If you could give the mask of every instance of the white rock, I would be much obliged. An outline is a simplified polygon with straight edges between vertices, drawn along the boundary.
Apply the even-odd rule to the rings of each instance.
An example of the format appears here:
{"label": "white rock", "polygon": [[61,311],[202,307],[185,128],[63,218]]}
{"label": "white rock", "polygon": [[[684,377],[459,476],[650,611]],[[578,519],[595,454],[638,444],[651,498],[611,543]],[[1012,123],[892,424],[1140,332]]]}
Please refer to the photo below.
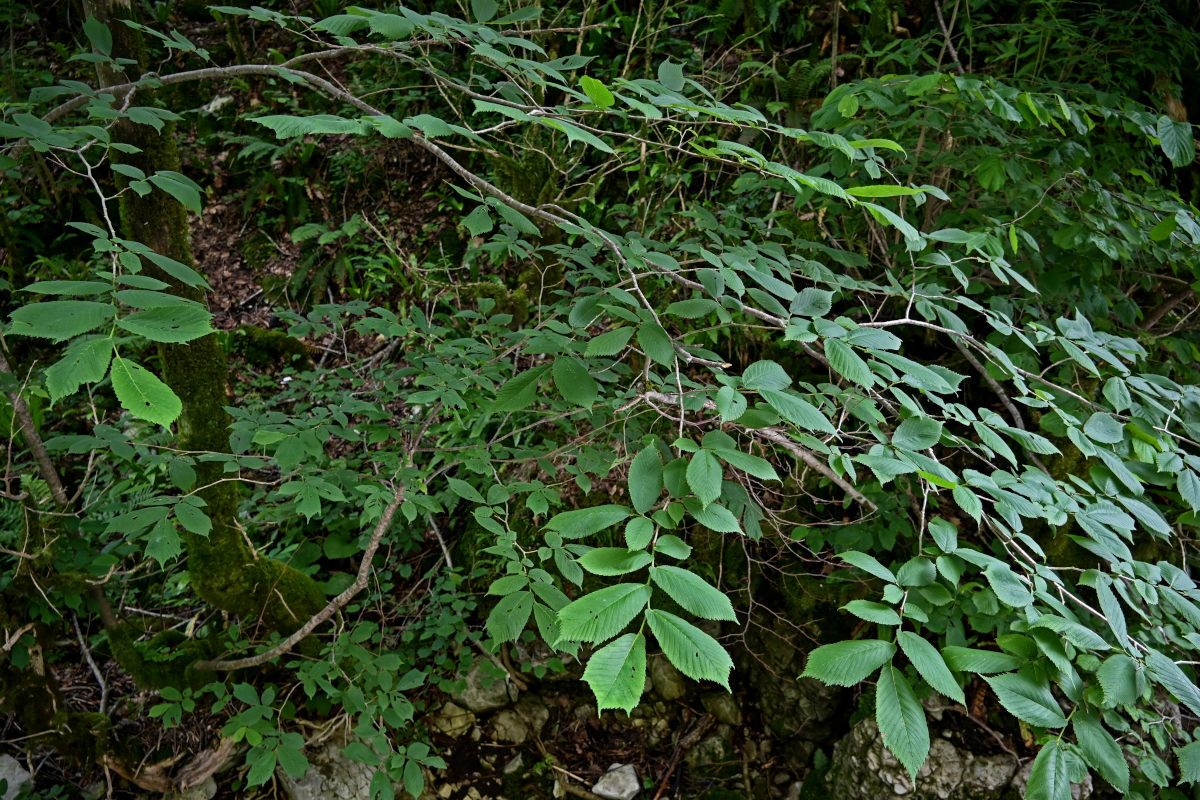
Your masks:
{"label": "white rock", "polygon": [[627,765],[613,764],[591,789],[593,793],[607,800],[631,800],[637,796],[641,790],[641,784],[633,765]]}
{"label": "white rock", "polygon": [[32,782],[32,775],[14,758],[6,754],[0,756],[0,780],[7,781],[7,787],[2,796],[2,800],[13,800],[24,785]]}

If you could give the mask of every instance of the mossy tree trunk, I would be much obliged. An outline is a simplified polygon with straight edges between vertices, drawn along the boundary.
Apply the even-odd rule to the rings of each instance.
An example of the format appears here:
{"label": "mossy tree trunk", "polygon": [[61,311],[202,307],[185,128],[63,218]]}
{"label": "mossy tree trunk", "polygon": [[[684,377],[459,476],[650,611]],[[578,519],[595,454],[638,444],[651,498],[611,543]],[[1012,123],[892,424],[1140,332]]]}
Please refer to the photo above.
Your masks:
{"label": "mossy tree trunk", "polygon": [[[260,620],[270,630],[288,632],[297,628],[324,605],[324,593],[312,579],[281,562],[256,555],[237,523],[239,484],[228,480],[220,462],[200,461],[196,465],[197,484],[213,526],[207,537],[187,533],[186,550],[192,587],[203,600],[246,621]],[[186,451],[227,452],[229,445],[229,414],[225,411],[227,375],[226,358],[215,333],[182,345],[165,345],[160,348],[165,381],[182,400],[182,413],[177,423],[179,446]],[[158,189],[143,197],[127,191],[121,197],[120,216],[123,235],[194,268],[189,223],[185,207]],[[170,123],[160,131],[126,121],[117,124],[113,140],[138,147],[141,152],[132,155],[112,151],[112,157],[151,174],[159,170],[180,171],[181,161]],[[133,16],[128,0],[84,0],[85,12],[108,25],[113,37],[112,56],[144,61],[145,52],[141,34],[119,21]],[[173,293],[203,303],[203,291],[183,285],[150,266],[146,273],[171,284]],[[98,78],[107,87],[136,77],[98,64]],[[146,90],[140,90],[135,99],[140,106],[154,102]]]}

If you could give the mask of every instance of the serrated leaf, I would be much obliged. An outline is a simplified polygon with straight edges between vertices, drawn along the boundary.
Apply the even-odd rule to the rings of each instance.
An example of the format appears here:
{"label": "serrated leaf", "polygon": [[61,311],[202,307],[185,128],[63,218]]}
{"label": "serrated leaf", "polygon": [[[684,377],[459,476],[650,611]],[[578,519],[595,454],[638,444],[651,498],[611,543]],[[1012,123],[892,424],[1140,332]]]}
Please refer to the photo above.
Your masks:
{"label": "serrated leaf", "polygon": [[732,659],[716,640],[690,623],[672,614],[656,609],[646,611],[646,620],[667,657],[680,672],[696,680],[712,680],[729,690],[729,674],[733,666]]}
{"label": "serrated leaf", "polygon": [[1034,597],[1025,584],[1006,564],[992,563],[984,571],[984,575],[1000,601],[1013,608],[1022,609],[1032,604]]}
{"label": "serrated leaf", "polygon": [[738,420],[745,412],[748,406],[746,398],[730,386],[724,386],[716,393],[715,402],[718,411],[721,415],[723,423]]}
{"label": "serrated leaf", "polygon": [[45,295],[74,296],[93,296],[104,293],[112,289],[112,284],[98,281],[45,280],[37,282],[24,287],[21,291]]}
{"label": "serrated leaf", "polygon": [[502,597],[489,614],[485,624],[489,636],[501,643],[512,641],[519,637],[526,625],[533,610],[534,597],[530,591],[517,591]]}
{"label": "serrated leaf", "polygon": [[675,359],[675,352],[671,339],[662,327],[654,323],[644,323],[638,327],[637,339],[643,350],[650,359],[665,366],[673,366]]}
{"label": "serrated leaf", "polygon": [[1042,748],[1034,759],[1026,789],[1026,800],[1071,800],[1071,791],[1070,770],[1067,755],[1058,739],[1050,739]]}
{"label": "serrated leaf", "polygon": [[181,305],[152,308],[119,318],[116,323],[121,328],[155,342],[168,343],[179,343],[191,341],[213,332],[211,325],[212,315],[205,309],[197,305]]}
{"label": "serrated leaf", "polygon": [[660,63],[657,70],[657,74],[659,82],[670,91],[678,92],[683,90],[684,84],[682,65],[672,62],[668,59]]}
{"label": "serrated leaf", "polygon": [[598,395],[598,387],[596,382],[580,359],[568,356],[558,356],[553,363],[553,379],[560,393],[568,402],[584,407],[591,407]]}
{"label": "serrated leaf", "polygon": [[646,548],[653,541],[654,525],[649,519],[642,517],[635,517],[628,522],[625,529],[625,536],[626,546],[633,551]]}
{"label": "serrated leaf", "polygon": [[915,782],[917,774],[927,758],[930,746],[928,728],[923,709],[903,673],[894,667],[887,667],[882,671],[876,689],[876,720],[885,745],[903,764]]}
{"label": "serrated leaf", "polygon": [[1129,768],[1119,744],[1095,716],[1078,709],[1072,717],[1072,727],[1085,762],[1111,785],[1123,794],[1129,790]]}
{"label": "serrated leaf", "polygon": [[589,357],[600,356],[612,356],[621,352],[626,346],[634,331],[633,327],[621,327],[590,339],[585,350],[585,355]]}
{"label": "serrated leaf", "polygon": [[486,205],[478,205],[471,213],[464,217],[461,223],[472,237],[480,236],[491,231],[494,227],[494,222]]}
{"label": "serrated leaf", "polygon": [[519,373],[510,378],[497,392],[495,400],[490,408],[494,411],[502,412],[519,411],[531,405],[535,401],[538,382],[542,376],[550,369],[550,365],[541,365],[525,372]]}
{"label": "serrated leaf", "polygon": [[768,390],[781,391],[789,387],[792,382],[784,368],[774,361],[766,360],[761,360],[751,364],[743,371],[742,384],[745,389],[756,391]]}
{"label": "serrated leaf", "polygon": [[198,215],[202,213],[201,193],[194,183],[178,173],[172,173],[164,170],[160,171],[148,177],[149,182],[175,199],[190,211]]}
{"label": "serrated leaf", "polygon": [[762,458],[737,450],[725,448],[712,448],[713,452],[729,465],[762,480],[771,480],[776,481],[780,480],[774,468],[771,463]]}
{"label": "serrated leaf", "polygon": [[174,505],[174,512],[176,517],[186,531],[201,536],[207,536],[211,530],[212,523],[208,515],[198,508],[190,504],[181,502]]}
{"label": "serrated leaf", "polygon": [[715,311],[719,306],[714,300],[704,298],[673,302],[666,309],[664,313],[686,319],[694,319],[702,317]]}
{"label": "serrated leaf", "polygon": [[663,487],[663,474],[661,458],[656,448],[652,445],[645,448],[636,455],[630,465],[628,484],[630,499],[635,510],[639,513],[645,513],[659,500]]}
{"label": "serrated leaf", "polygon": [[448,477],[447,482],[451,490],[459,497],[470,502],[482,505],[486,504],[486,500],[478,490],[468,482],[459,479]]}
{"label": "serrated leaf", "polygon": [[180,538],[174,526],[165,519],[159,519],[147,534],[146,554],[162,565],[167,561],[177,556],[182,552]]}
{"label": "serrated leaf", "polygon": [[634,550],[618,547],[601,547],[592,550],[579,557],[578,561],[587,571],[597,575],[606,576],[624,575],[641,569],[652,563],[653,557],[643,550]]}
{"label": "serrated leaf", "polygon": [[1195,159],[1195,145],[1192,130],[1192,125],[1186,120],[1173,120],[1169,116],[1161,115],[1157,122],[1156,132],[1163,152],[1170,160],[1173,166],[1180,168],[1188,166]]}
{"label": "serrated leaf", "polygon": [[114,392],[122,406],[134,416],[167,427],[177,419],[182,409],[182,402],[169,387],[145,368],[117,355],[112,362],[111,377]]}
{"label": "serrated leaf", "polygon": [[1085,434],[1094,441],[1106,444],[1115,444],[1121,442],[1124,437],[1124,427],[1112,416],[1103,412],[1095,412],[1086,421],[1083,429]]}
{"label": "serrated leaf", "polygon": [[722,485],[723,471],[719,461],[714,454],[707,450],[701,450],[691,456],[686,471],[686,479],[689,486],[705,507],[720,497]]}
{"label": "serrated leaf", "polygon": [[607,108],[615,104],[615,99],[611,91],[600,81],[584,75],[581,79],[581,87],[593,104],[600,108]]}
{"label": "serrated leaf", "polygon": [[110,321],[115,316],[115,308],[111,304],[92,301],[51,301],[35,303],[16,309],[10,316],[11,324],[8,333],[48,339],[59,342],[90,331]]}
{"label": "serrated leaf", "polygon": [[102,380],[107,373],[113,350],[113,341],[109,338],[78,339],[68,346],[62,358],[46,369],[46,387],[52,403],[72,394],[84,383],[96,383]]}
{"label": "serrated leaf", "polygon": [[680,538],[672,534],[668,534],[659,537],[655,544],[654,549],[656,553],[661,553],[670,557],[680,560],[690,557],[692,550],[691,546],[682,541]]}
{"label": "serrated leaf", "polygon": [[499,7],[498,3],[494,0],[471,0],[471,5],[472,13],[477,22],[485,23],[493,19]]}
{"label": "serrated leaf", "polygon": [[856,599],[847,603],[842,609],[860,618],[873,623],[891,626],[897,626],[901,623],[901,619],[895,608],[878,602]]}
{"label": "serrated leaf", "polygon": [[838,557],[850,564],[871,574],[889,583],[896,583],[897,579],[894,573],[872,556],[858,551],[851,550],[838,554]]}
{"label": "serrated leaf", "polygon": [[1006,653],[955,646],[945,646],[942,651],[943,658],[952,669],[984,675],[1001,673],[1016,669],[1023,663],[1022,659]]}
{"label": "serrated leaf", "polygon": [[962,689],[957,683],[938,650],[924,638],[909,631],[900,631],[896,636],[901,649],[923,679],[935,690],[947,697],[961,704],[966,702]]}
{"label": "serrated leaf", "polygon": [[875,385],[875,377],[865,361],[854,351],[852,347],[839,339],[831,339],[824,340],[825,352],[833,371],[842,377],[858,385],[869,388]]}
{"label": "serrated leaf", "polygon": [[614,640],[593,654],[589,660],[583,676],[596,698],[598,711],[609,709],[621,709],[629,713],[638,705],[645,685],[646,673],[646,640],[642,633],[628,633]]}
{"label": "serrated leaf", "polygon": [[649,586],[642,584],[616,584],[585,595],[565,606],[558,612],[561,640],[599,643],[615,636],[645,607],[652,593]]}
{"label": "serrated leaf", "polygon": [[764,400],[784,419],[802,428],[819,433],[836,434],[836,429],[827,417],[816,407],[794,395],[786,392],[769,389],[761,389],[760,393]]}
{"label": "serrated leaf", "polygon": [[739,533],[743,532],[736,516],[728,509],[717,502],[704,506],[692,498],[688,498],[684,504],[690,514],[697,522],[715,532],[726,533]]}
{"label": "serrated leaf", "polygon": [[1192,783],[1200,783],[1200,740],[1183,747],[1176,748],[1175,752],[1178,760],[1179,769],[1182,781]]}
{"label": "serrated leaf", "polygon": [[1053,630],[1079,649],[1105,651],[1110,650],[1111,646],[1096,632],[1078,623],[1072,622],[1052,614],[1045,614],[1033,623],[1032,627],[1041,627]]}
{"label": "serrated leaf", "polygon": [[1156,650],[1150,649],[1145,659],[1146,668],[1150,678],[1164,687],[1180,702],[1187,706],[1194,713],[1200,715],[1200,690],[1192,679],[1171,659]]}
{"label": "serrated leaf", "polygon": [[1006,710],[1021,720],[1029,724],[1047,728],[1060,728],[1065,726],[1067,722],[1045,681],[1036,681],[1021,673],[1008,673],[985,678]]}
{"label": "serrated leaf", "polygon": [[585,537],[610,527],[632,515],[627,507],[609,504],[559,513],[546,522],[546,528],[559,532],[566,539],[576,539]]}
{"label": "serrated leaf", "polygon": [[943,427],[941,422],[925,417],[912,417],[901,422],[892,435],[892,443],[895,447],[915,451],[925,450],[937,444],[940,438]]}
{"label": "serrated leaf", "polygon": [[893,643],[881,640],[853,640],[824,645],[813,650],[809,655],[802,677],[812,677],[826,684],[847,687],[852,686],[864,680],[885,664],[890,661],[897,648]]}
{"label": "serrated leaf", "polygon": [[792,301],[789,309],[792,314],[809,318],[822,317],[830,312],[832,305],[833,293],[829,291],[808,287],[801,290]]}
{"label": "serrated leaf", "polygon": [[709,620],[724,620],[736,622],[737,618],[731,602],[727,596],[695,574],[688,570],[673,566],[655,566],[650,571],[652,581],[685,610],[694,615]]}
{"label": "serrated leaf", "polygon": [[1106,704],[1113,706],[1127,706],[1135,704],[1140,696],[1137,675],[1138,668],[1134,661],[1122,653],[1118,653],[1109,657],[1101,664],[1096,673],[1097,679],[1104,693]]}
{"label": "serrated leaf", "polygon": [[195,288],[209,288],[207,282],[202,275],[190,267],[172,258],[153,252],[145,252],[140,254],[149,260],[166,274],[187,286]]}

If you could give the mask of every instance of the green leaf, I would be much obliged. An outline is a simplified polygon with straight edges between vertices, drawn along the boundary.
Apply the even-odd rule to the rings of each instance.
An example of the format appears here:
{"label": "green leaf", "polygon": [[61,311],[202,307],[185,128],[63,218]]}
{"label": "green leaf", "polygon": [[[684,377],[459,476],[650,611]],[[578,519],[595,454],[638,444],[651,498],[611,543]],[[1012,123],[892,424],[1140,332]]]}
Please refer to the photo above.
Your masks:
{"label": "green leaf", "polygon": [[894,573],[889,569],[885,567],[874,557],[858,551],[851,550],[838,554],[838,557],[850,564],[889,583],[896,583],[897,579]]}
{"label": "green leaf", "polygon": [[1192,132],[1192,126],[1187,120],[1177,121],[1163,114],[1157,121],[1157,135],[1163,152],[1170,160],[1173,166],[1180,168],[1188,166],[1195,159],[1195,145]]}
{"label": "green leaf", "polygon": [[686,319],[696,319],[707,315],[715,311],[719,307],[717,303],[711,299],[701,298],[674,302],[666,308],[665,313],[671,315]]}
{"label": "green leaf", "polygon": [[1176,748],[1175,752],[1178,759],[1179,769],[1182,781],[1190,783],[1200,783],[1200,740],[1182,747]]}
{"label": "green leaf", "polygon": [[1034,760],[1027,785],[1026,800],[1072,800],[1069,761],[1059,739],[1050,739],[1042,748]]}
{"label": "green leaf", "polygon": [[703,506],[691,497],[683,502],[688,511],[697,522],[715,532],[730,533],[743,533],[735,515],[721,504],[716,502]]}
{"label": "green leaf", "polygon": [[[277,139],[282,139],[308,135],[360,135],[364,133],[364,126],[361,120],[325,114],[307,116],[285,115],[266,115],[248,120],[273,130]],[[354,17],[363,22],[363,28],[366,24],[366,19],[362,17]]]}
{"label": "green leaf", "polygon": [[876,720],[885,745],[903,764],[914,781],[929,752],[930,745],[928,728],[923,709],[903,673],[894,667],[887,667],[882,671],[876,689]]}
{"label": "green leaf", "polygon": [[732,659],[715,639],[688,622],[672,614],[656,609],[646,611],[646,621],[671,663],[685,675],[697,680],[712,680],[729,690],[729,674],[733,666]]}
{"label": "green leaf", "polygon": [[675,359],[675,351],[671,339],[663,328],[658,324],[646,322],[639,326],[637,333],[637,339],[643,350],[649,358],[658,363],[667,366],[673,366]]}
{"label": "green leaf", "polygon": [[174,506],[175,515],[180,523],[188,532],[201,536],[207,536],[211,531],[212,523],[208,515],[196,507],[188,503],[180,502]]}
{"label": "green leaf", "polygon": [[661,553],[670,557],[681,560],[688,558],[691,554],[692,548],[675,535],[669,534],[659,537],[655,544],[655,553]]}
{"label": "green leaf", "polygon": [[615,104],[615,98],[609,89],[600,81],[584,75],[581,79],[581,87],[593,104],[600,108],[608,108]]}
{"label": "green leaf", "polygon": [[558,513],[545,524],[548,529],[559,532],[566,539],[579,539],[606,529],[631,516],[631,511],[627,507],[611,504]]}
{"label": "green leaf", "polygon": [[1187,706],[1195,714],[1200,715],[1200,690],[1192,679],[1170,658],[1155,650],[1150,649],[1145,659],[1146,668],[1150,678],[1164,687],[1180,702]]}
{"label": "green leaf", "polygon": [[112,32],[107,25],[94,17],[87,17],[82,26],[89,41],[97,52],[105,56],[111,55],[113,42]]}
{"label": "green leaf", "polygon": [[931,535],[938,547],[945,553],[953,553],[957,548],[957,528],[951,523],[940,517],[935,517],[929,520],[928,527]]}
{"label": "green leaf", "polygon": [[891,626],[898,626],[901,622],[901,618],[895,609],[881,603],[859,599],[855,599],[847,603],[841,608],[860,618],[873,623]]}
{"label": "green leaf", "polygon": [[493,19],[499,7],[498,3],[494,0],[471,0],[471,5],[472,13],[477,22],[485,23]]}
{"label": "green leaf", "polygon": [[74,296],[95,296],[106,292],[112,289],[112,285],[105,282],[95,281],[47,280],[37,282],[24,287],[21,291],[45,295]]}
{"label": "green leaf", "polygon": [[414,31],[415,25],[406,18],[397,14],[377,13],[368,18],[371,31],[390,41],[402,41],[408,39]]}
{"label": "green leaf", "polygon": [[1124,427],[1111,415],[1101,412],[1094,412],[1085,423],[1083,429],[1085,434],[1094,441],[1107,444],[1113,444],[1120,443],[1124,437]]}
{"label": "green leaf", "polygon": [[1044,614],[1030,627],[1042,627],[1055,631],[1079,649],[1105,651],[1110,650],[1111,646],[1096,632],[1078,623],[1072,622],[1052,614]]}
{"label": "green leaf", "polygon": [[[423,794],[425,783],[424,773],[421,769],[420,763],[414,760],[406,760],[403,772],[403,784],[406,792],[415,800]],[[410,751],[415,746],[410,744]],[[386,774],[381,770],[378,774]],[[374,791],[372,791],[372,796],[374,799]]]}
{"label": "green leaf", "polygon": [[590,339],[585,350],[585,355],[589,357],[598,356],[612,356],[621,352],[626,346],[634,331],[633,327],[621,327]]}
{"label": "green leaf", "polygon": [[1016,669],[1023,663],[1022,659],[1006,653],[955,646],[947,646],[942,649],[942,654],[945,660],[952,669],[984,675],[996,674]]}
{"label": "green leaf", "polygon": [[614,637],[645,607],[652,593],[649,586],[642,584],[616,584],[582,596],[561,609],[558,613],[561,641],[598,643]]}
{"label": "green leaf", "polygon": [[722,485],[723,471],[718,459],[709,450],[701,450],[691,456],[686,472],[686,478],[688,484],[705,507],[720,497]]}
{"label": "green leaf", "polygon": [[1193,471],[1184,469],[1179,474],[1177,480],[1176,488],[1182,498],[1191,508],[1195,512],[1200,512],[1200,479]]}
{"label": "green leaf", "polygon": [[779,477],[771,463],[762,458],[737,450],[726,448],[715,448],[711,450],[729,465],[762,480],[780,481]]}
{"label": "green leaf", "polygon": [[790,310],[792,314],[809,318],[821,317],[829,313],[832,308],[833,292],[810,287],[801,290],[791,303]]}
{"label": "green leaf", "polygon": [[771,390],[781,391],[789,387],[792,381],[782,366],[773,361],[767,360],[761,360],[749,365],[744,371],[742,377],[743,388],[753,391]]}
{"label": "green leaf", "polygon": [[716,394],[715,403],[718,411],[721,415],[723,423],[738,420],[745,412],[748,406],[746,398],[730,386],[723,386]]}
{"label": "green leaf", "polygon": [[646,548],[653,541],[654,525],[649,519],[642,517],[635,517],[630,520],[626,526],[624,535],[627,547],[632,550],[638,550]]}
{"label": "green leaf", "polygon": [[576,405],[590,408],[598,396],[598,387],[596,382],[580,359],[568,356],[558,356],[553,363],[553,377],[555,384],[563,398]]}
{"label": "green leaf", "polygon": [[113,350],[113,341],[109,338],[77,339],[67,347],[63,357],[46,369],[46,387],[52,403],[72,394],[84,383],[96,383],[102,380],[107,373]]}
{"label": "green leaf", "polygon": [[824,340],[825,353],[834,372],[852,382],[867,388],[874,386],[875,378],[865,361],[854,351],[852,347],[839,339],[831,339]]}
{"label": "green leaf", "polygon": [[896,636],[901,649],[923,679],[936,691],[961,704],[966,702],[962,689],[955,680],[938,650],[924,638],[908,631],[900,631]]}
{"label": "green leaf", "polygon": [[185,305],[153,308],[128,315],[117,320],[117,326],[155,342],[172,343],[180,343],[190,341],[213,332],[211,325],[212,315],[203,307],[196,305]]}
{"label": "green leaf", "polygon": [[806,401],[786,392],[769,389],[761,389],[760,393],[764,400],[784,419],[802,428],[819,433],[835,434],[837,430],[823,412]]}
{"label": "green leaf", "polygon": [[501,412],[520,411],[533,403],[536,397],[537,385],[541,377],[550,369],[550,365],[542,365],[527,371],[516,374],[511,378],[497,391],[495,400],[491,407],[493,411]]}
{"label": "green leaf", "polygon": [[115,309],[111,304],[92,301],[75,301],[52,301],[35,303],[16,309],[10,316],[12,323],[8,333],[49,339],[56,342],[65,340],[90,331],[110,321],[115,316]]}
{"label": "green leaf", "polygon": [[182,409],[182,402],[169,387],[145,368],[118,355],[112,362],[111,378],[114,392],[122,406],[133,416],[167,427],[177,419]]}
{"label": "green leaf", "polygon": [[190,267],[169,257],[152,252],[143,252],[142,255],[171,277],[190,287],[197,287],[208,288],[207,282],[200,274]]}
{"label": "green leaf", "polygon": [[165,519],[158,519],[147,535],[146,555],[162,565],[182,552],[180,538],[174,526]]}
{"label": "green leaf", "polygon": [[276,751],[279,764],[290,777],[301,778],[305,775],[309,765],[305,756],[301,750],[281,745]]}
{"label": "green leaf", "polygon": [[991,677],[984,677],[1005,709],[1021,720],[1032,725],[1048,728],[1060,728],[1065,726],[1067,722],[1045,681],[1035,681],[1023,673],[1010,673]]}
{"label": "green leaf", "polygon": [[683,70],[681,64],[674,63],[667,59],[660,63],[657,70],[657,74],[659,82],[670,91],[679,92],[683,90],[684,86]]}
{"label": "green leaf", "polygon": [[177,173],[162,170],[148,177],[148,181],[178,201],[188,210],[198,215],[202,213],[201,193],[198,186],[192,181]]}
{"label": "green leaf", "polygon": [[1125,654],[1117,653],[1107,658],[1100,666],[1096,673],[1097,679],[1104,693],[1106,704],[1110,706],[1133,706],[1140,696],[1138,677],[1138,668],[1135,662]]}
{"label": "green leaf", "polygon": [[663,475],[661,458],[655,446],[651,445],[640,451],[630,464],[628,486],[631,503],[636,511],[644,514],[659,500],[663,487]]}
{"label": "green leaf", "polygon": [[588,571],[594,574],[604,576],[613,576],[625,574],[639,570],[652,563],[653,557],[643,550],[631,550],[619,547],[600,547],[587,552],[578,559],[580,564]]}
{"label": "green leaf", "polygon": [[459,497],[470,502],[482,505],[486,504],[486,500],[478,490],[468,482],[459,479],[448,477],[447,482],[451,490]]}
{"label": "green leaf", "polygon": [[891,659],[897,648],[892,642],[880,640],[851,640],[820,646],[810,653],[802,677],[812,677],[826,684],[847,687],[855,685],[868,677]]}
{"label": "green leaf", "polygon": [[912,417],[901,422],[892,435],[892,443],[895,447],[915,451],[925,450],[937,444],[940,439],[943,427],[941,422],[925,417]]}
{"label": "green leaf", "polygon": [[731,602],[727,596],[692,572],[675,566],[654,566],[650,571],[653,582],[669,595],[681,607],[695,616],[710,620],[726,620],[736,622],[737,618]]}
{"label": "green leaf", "polygon": [[1000,601],[1013,608],[1022,609],[1032,604],[1033,596],[1028,588],[1008,566],[1003,564],[993,563],[984,570],[984,574],[997,597]]}
{"label": "green leaf", "polygon": [[494,227],[494,222],[486,205],[478,205],[471,213],[464,217],[461,223],[472,237],[480,236],[491,231]]}
{"label": "green leaf", "polygon": [[534,598],[530,591],[517,591],[502,597],[489,614],[485,624],[489,636],[501,643],[512,641],[518,638],[524,629],[533,610]]}
{"label": "green leaf", "polygon": [[641,632],[624,634],[594,653],[588,661],[583,677],[596,697],[598,711],[609,709],[621,709],[629,713],[638,705],[645,685],[646,673],[646,640]]}
{"label": "green leaf", "polygon": [[1129,768],[1120,746],[1095,716],[1077,709],[1072,718],[1072,728],[1074,732],[1085,762],[1111,785],[1123,794],[1129,790]]}
{"label": "green leaf", "polygon": [[277,756],[275,750],[252,749],[247,757],[250,769],[246,773],[246,784],[252,787],[261,785],[267,782],[274,773],[277,762]]}

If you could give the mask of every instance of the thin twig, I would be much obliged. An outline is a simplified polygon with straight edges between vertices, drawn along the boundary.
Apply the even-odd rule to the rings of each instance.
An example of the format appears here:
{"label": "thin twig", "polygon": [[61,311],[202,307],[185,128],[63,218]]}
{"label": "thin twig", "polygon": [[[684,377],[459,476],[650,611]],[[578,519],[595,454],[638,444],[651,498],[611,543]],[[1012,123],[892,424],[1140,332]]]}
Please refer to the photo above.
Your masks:
{"label": "thin twig", "polygon": [[99,713],[105,714],[107,710],[108,688],[106,681],[97,666],[92,656],[76,616],[72,614],[72,621],[82,653],[101,689],[101,695],[99,705]]}

